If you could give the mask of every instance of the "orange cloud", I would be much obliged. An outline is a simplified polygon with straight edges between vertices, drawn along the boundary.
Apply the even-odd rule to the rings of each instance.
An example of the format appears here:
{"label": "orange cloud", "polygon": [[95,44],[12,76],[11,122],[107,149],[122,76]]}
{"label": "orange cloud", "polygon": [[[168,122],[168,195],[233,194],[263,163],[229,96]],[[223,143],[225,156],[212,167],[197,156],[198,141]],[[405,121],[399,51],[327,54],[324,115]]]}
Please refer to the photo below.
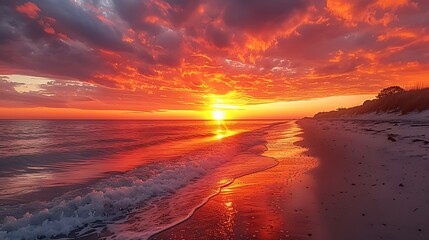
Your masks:
{"label": "orange cloud", "polygon": [[395,13],[398,8],[408,6],[416,7],[416,3],[412,3],[408,0],[397,0],[399,1],[391,0],[365,1],[360,0],[356,1],[342,0],[327,0],[326,5],[328,10],[335,16],[339,18],[344,20],[349,26],[355,26],[360,22],[364,22],[370,24],[381,24],[385,26],[394,21],[398,19]]}
{"label": "orange cloud", "polygon": [[[23,4],[6,4],[0,11],[2,26],[0,34],[0,73],[3,77],[0,101],[1,105],[17,108],[27,107],[72,108],[91,110],[143,111],[150,112],[169,110],[201,110],[206,108],[208,95],[223,96],[236,105],[265,104],[282,101],[293,101],[340,95],[373,94],[385,86],[406,84],[417,81],[422,81],[429,68],[428,21],[429,4],[425,1],[349,0],[329,1],[301,0],[293,1],[271,0],[267,1],[221,0],[175,1],[156,0],[144,1],[115,1],[107,5],[100,1],[83,2],[68,0],[47,2],[30,0]],[[36,91],[22,91],[33,84],[33,76],[50,78],[49,84],[41,84]],[[27,75],[27,81],[20,81],[18,87],[10,75]]]}
{"label": "orange cloud", "polygon": [[38,17],[41,10],[37,7],[37,5],[32,2],[27,2],[23,4],[16,7],[16,9],[17,11],[22,13],[26,15],[30,18],[34,19]]}

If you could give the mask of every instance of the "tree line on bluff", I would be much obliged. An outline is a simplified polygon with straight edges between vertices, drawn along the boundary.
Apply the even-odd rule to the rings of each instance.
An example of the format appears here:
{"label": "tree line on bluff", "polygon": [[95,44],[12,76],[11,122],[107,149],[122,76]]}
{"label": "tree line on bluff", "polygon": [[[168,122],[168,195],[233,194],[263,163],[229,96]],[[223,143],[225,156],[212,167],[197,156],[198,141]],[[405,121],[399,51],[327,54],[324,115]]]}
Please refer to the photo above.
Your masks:
{"label": "tree line on bluff", "polygon": [[333,118],[348,115],[356,115],[375,112],[378,113],[395,113],[406,114],[412,112],[420,112],[429,109],[429,88],[406,90],[398,86],[394,86],[382,89],[374,100],[368,100],[359,106],[348,108],[340,108],[334,111],[317,113],[313,118]]}

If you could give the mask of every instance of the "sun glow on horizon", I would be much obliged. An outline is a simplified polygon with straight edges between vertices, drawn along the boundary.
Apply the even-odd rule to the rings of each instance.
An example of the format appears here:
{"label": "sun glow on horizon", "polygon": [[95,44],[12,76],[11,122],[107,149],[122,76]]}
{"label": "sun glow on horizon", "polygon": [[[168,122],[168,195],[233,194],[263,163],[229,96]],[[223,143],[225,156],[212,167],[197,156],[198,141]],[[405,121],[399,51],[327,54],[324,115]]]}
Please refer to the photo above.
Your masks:
{"label": "sun glow on horizon", "polygon": [[225,111],[221,110],[214,110],[213,112],[212,110],[212,115],[213,119],[217,121],[221,121],[225,120]]}
{"label": "sun glow on horizon", "polygon": [[219,103],[213,105],[213,109],[211,112],[212,118],[217,124],[217,128],[214,133],[215,133],[216,137],[218,140],[223,138],[234,134],[234,132],[230,131],[227,126],[225,121],[226,119],[226,110],[224,109],[231,109],[228,105],[220,104],[222,101],[218,99],[216,100]]}

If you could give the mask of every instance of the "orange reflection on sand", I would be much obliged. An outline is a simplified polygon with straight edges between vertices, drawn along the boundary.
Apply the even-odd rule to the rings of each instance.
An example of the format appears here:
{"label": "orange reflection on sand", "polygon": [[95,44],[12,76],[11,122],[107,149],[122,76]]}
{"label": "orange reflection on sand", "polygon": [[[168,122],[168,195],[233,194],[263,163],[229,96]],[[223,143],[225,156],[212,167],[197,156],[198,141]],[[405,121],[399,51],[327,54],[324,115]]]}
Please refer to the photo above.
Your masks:
{"label": "orange reflection on sand", "polygon": [[[303,193],[301,196],[291,196],[292,193],[288,187],[291,183],[296,181],[304,172],[316,166],[315,160],[304,155],[306,149],[293,144],[302,139],[298,136],[301,132],[300,127],[295,123],[281,126],[279,130],[270,132],[267,136],[268,149],[263,155],[269,157],[274,157],[280,162],[278,166],[265,171],[260,172],[237,179],[232,184],[227,186],[222,189],[219,198],[225,209],[222,216],[222,220],[225,225],[218,230],[224,234],[228,233],[233,233],[239,229],[244,232],[244,236],[252,237],[260,239],[278,239],[286,236],[295,237],[307,235],[307,227],[310,220],[301,212],[296,212],[296,208],[304,208],[302,204],[307,197],[313,198]],[[313,209],[308,209],[307,215],[315,216],[316,214],[312,213]],[[302,226],[295,225],[296,221],[302,223]],[[234,221],[234,219],[242,219],[239,221]]]}
{"label": "orange reflection on sand", "polygon": [[[272,130],[267,130],[266,140],[268,149],[262,157],[243,154],[242,158],[247,160],[245,165],[251,164],[251,158],[259,158],[257,162],[270,161],[274,156],[280,164],[267,170],[237,178],[233,183],[221,189],[220,193],[195,212],[193,216],[185,222],[159,235],[159,239],[166,239],[172,236],[176,239],[309,239],[309,233],[315,233],[308,226],[312,225],[317,217],[317,210],[306,206],[313,198],[306,187],[309,182],[297,180],[306,171],[314,167],[317,161],[303,153],[307,150],[294,144],[301,139],[299,135],[302,129],[293,121],[274,126]],[[230,168],[243,167],[249,167],[241,165],[231,165]]]}
{"label": "orange reflection on sand", "polygon": [[230,230],[224,234],[227,236],[231,234],[235,223],[234,218],[235,220],[235,215],[237,212],[234,207],[234,206],[233,202],[229,201],[225,201],[227,202],[224,202],[225,214],[225,218],[224,222],[225,228],[226,229]]}
{"label": "orange reflection on sand", "polygon": [[222,180],[218,181],[218,184],[222,186],[225,185],[231,181],[227,179],[220,179]]}

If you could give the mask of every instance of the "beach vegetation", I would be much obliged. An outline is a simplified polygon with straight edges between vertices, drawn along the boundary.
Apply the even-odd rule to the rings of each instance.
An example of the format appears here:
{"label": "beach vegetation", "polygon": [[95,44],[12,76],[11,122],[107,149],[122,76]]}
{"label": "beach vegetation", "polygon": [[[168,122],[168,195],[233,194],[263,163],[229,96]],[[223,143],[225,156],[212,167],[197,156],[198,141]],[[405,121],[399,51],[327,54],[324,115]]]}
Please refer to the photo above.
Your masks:
{"label": "beach vegetation", "polygon": [[392,87],[385,88],[380,91],[376,98],[379,99],[383,99],[383,98],[391,96],[405,91],[404,89],[399,86],[390,86]]}
{"label": "beach vegetation", "polygon": [[412,112],[420,112],[425,110],[429,110],[429,88],[405,90],[398,86],[395,86],[382,89],[375,99],[371,100],[366,100],[362,105],[349,108],[339,108],[334,111],[317,113],[314,117],[317,118],[332,118],[350,115],[356,115],[370,113],[393,113],[406,114]]}

